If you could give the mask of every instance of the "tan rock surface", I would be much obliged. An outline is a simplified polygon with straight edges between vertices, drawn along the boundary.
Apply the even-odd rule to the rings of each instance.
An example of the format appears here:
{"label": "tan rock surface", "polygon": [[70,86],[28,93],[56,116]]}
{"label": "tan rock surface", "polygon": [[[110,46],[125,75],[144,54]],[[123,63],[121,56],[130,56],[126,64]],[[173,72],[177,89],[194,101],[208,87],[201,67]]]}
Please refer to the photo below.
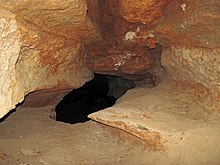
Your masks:
{"label": "tan rock surface", "polygon": [[159,152],[167,157],[164,163],[173,164],[205,164],[208,162],[211,164],[218,164],[219,162],[220,146],[218,142],[220,139],[219,115],[210,115],[207,113],[201,112],[201,107],[197,103],[193,95],[172,89],[161,84],[157,87],[149,89],[145,88],[139,88],[128,91],[121,99],[119,99],[115,106],[89,115],[89,117],[96,121],[121,129],[145,141],[149,150]]}
{"label": "tan rock surface", "polygon": [[[1,85],[0,96],[1,100],[0,105],[0,118],[10,110],[14,107],[15,103],[16,104],[23,99],[23,94],[19,94],[18,84],[17,79],[18,78],[15,69],[15,65],[19,57],[21,44],[20,33],[18,29],[17,23],[15,19],[15,15],[5,10],[0,9],[0,14],[0,87]],[[14,91],[18,91],[15,94]]]}
{"label": "tan rock surface", "polygon": [[167,78],[172,85],[172,86],[186,90],[191,93],[193,93],[199,97],[198,102],[202,105],[201,109],[211,113],[215,111],[219,112],[220,76],[220,67],[219,69],[220,61],[220,45],[218,41],[220,40],[220,4],[218,0],[209,1],[201,0],[203,1],[196,0],[183,2],[181,1],[172,1],[166,8],[167,11],[160,23],[154,29],[154,34],[159,38],[160,42],[163,46],[163,52],[161,58],[162,64],[169,75]]}
{"label": "tan rock surface", "polygon": [[[15,107],[15,105],[23,100],[25,95],[33,91],[44,89],[50,89],[77,88],[83,85],[85,81],[87,81],[92,78],[92,73],[82,66],[82,62],[79,56],[78,56],[80,48],[82,42],[89,42],[97,37],[93,26],[90,21],[86,18],[86,14],[87,6],[86,1],[40,1],[32,1],[32,3],[25,1],[20,2],[16,1],[0,1],[0,22],[1,27],[0,32],[0,38],[1,69],[1,77],[0,78],[2,85],[0,109],[0,117],[4,116],[9,111]],[[87,41],[84,40],[89,37]]]}
{"label": "tan rock surface", "polygon": [[[220,5],[219,0],[193,0],[189,1],[175,0],[138,0],[134,1],[128,0],[68,0],[64,1],[54,0],[45,1],[41,0],[26,1],[8,0],[0,0],[0,100],[0,118],[16,106],[15,105],[23,100],[25,95],[31,92],[44,89],[57,90],[77,88],[92,77],[92,73],[87,68],[95,72],[122,76],[131,79],[139,80],[151,76],[156,85],[161,80],[165,82],[154,89],[136,89],[129,91],[114,107],[89,115],[94,120],[121,129],[133,135],[146,142],[148,149],[156,153],[161,153],[165,159],[162,163],[177,164],[219,164],[220,148],[219,144],[220,130],[219,124],[220,100],[220,42]],[[36,99],[33,103],[45,105],[44,101]],[[56,99],[53,94],[48,94],[48,98]],[[155,157],[151,156],[149,162],[155,162]],[[40,98],[43,95],[35,95]]]}
{"label": "tan rock surface", "polygon": [[176,47],[172,47],[163,51],[162,60],[162,64],[166,69],[168,73],[167,78],[172,86],[176,87],[180,89],[183,89],[195,95],[199,104],[202,105],[200,110],[204,110],[207,112],[212,113],[216,111],[220,112],[220,105],[219,101],[220,91],[220,56],[219,58],[220,49],[218,48],[213,49],[201,48],[192,48]]}

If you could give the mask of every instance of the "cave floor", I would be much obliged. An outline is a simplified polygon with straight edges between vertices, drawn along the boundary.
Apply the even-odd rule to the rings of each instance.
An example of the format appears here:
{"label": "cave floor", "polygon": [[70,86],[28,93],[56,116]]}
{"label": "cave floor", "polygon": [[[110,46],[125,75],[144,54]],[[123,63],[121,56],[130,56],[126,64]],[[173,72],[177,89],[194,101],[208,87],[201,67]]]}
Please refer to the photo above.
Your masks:
{"label": "cave floor", "polygon": [[0,123],[0,165],[9,165],[13,164],[26,165],[33,165],[37,164],[46,165],[103,165],[107,164],[122,165],[142,165],[155,164],[159,165],[170,164],[191,164],[195,165],[220,164],[220,122],[217,114],[210,114],[203,111],[200,106],[196,103],[194,98],[191,94],[171,89],[163,84],[153,88],[136,88],[129,91],[117,101],[114,106],[95,113],[89,116],[99,122],[89,121],[84,123],[70,124],[55,121],[49,118],[51,107],[37,108],[18,107],[16,111],[9,116],[6,120]]}
{"label": "cave floor", "polygon": [[205,103],[205,97],[202,101],[198,101],[199,98],[192,93],[171,87],[165,83],[161,83],[157,87],[151,88],[138,87],[130,90],[118,100],[114,106],[94,113],[89,115],[90,118],[97,121],[113,127],[118,128],[127,132],[146,142],[145,146],[151,151],[157,153],[161,153],[161,155],[157,154],[154,157],[147,155],[148,163],[153,162],[150,164],[194,164],[192,165],[220,164],[220,143],[219,145],[220,137],[220,126],[219,113],[215,112],[210,113],[207,109],[212,105]]}
{"label": "cave floor", "polygon": [[120,136],[116,135],[118,130],[114,130],[114,129],[92,121],[70,125],[65,123],[57,122],[49,118],[50,107],[46,107],[44,108],[17,108],[16,112],[10,115],[4,122],[0,123],[0,165],[11,165],[13,164],[18,165],[35,165],[39,164],[44,165],[72,165],[74,164],[79,165],[104,164],[146,164],[145,154],[149,154],[146,149],[141,143],[137,143],[135,139],[130,138],[125,134],[127,140],[123,140],[123,132],[119,131]]}

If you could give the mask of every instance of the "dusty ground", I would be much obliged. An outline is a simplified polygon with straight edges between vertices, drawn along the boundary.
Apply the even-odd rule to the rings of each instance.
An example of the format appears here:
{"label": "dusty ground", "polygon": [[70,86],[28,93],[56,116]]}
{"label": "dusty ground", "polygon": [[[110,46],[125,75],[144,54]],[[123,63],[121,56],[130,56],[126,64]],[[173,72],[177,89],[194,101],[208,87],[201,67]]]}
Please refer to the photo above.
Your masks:
{"label": "dusty ground", "polygon": [[97,121],[111,125],[108,126],[92,121],[72,125],[55,121],[49,118],[51,107],[35,108],[20,107],[0,124],[0,165],[104,165],[108,164],[121,165],[150,165],[154,164],[159,165],[169,164],[174,165],[198,165],[216,165],[220,164],[220,125],[219,114],[210,114],[203,112],[198,104],[194,103],[193,98],[190,94],[178,92],[163,85],[160,85],[155,88],[136,88],[129,91],[112,107],[95,113],[90,115]]}
{"label": "dusty ground", "polygon": [[179,165],[220,165],[220,117],[218,112],[209,113],[206,109],[209,105],[206,104],[204,96],[202,101],[198,102],[198,97],[193,93],[186,91],[171,88],[166,83],[162,83],[154,88],[143,88],[141,87],[129,90],[126,94],[121,97],[114,106],[94,113],[89,115],[90,118],[100,122],[123,130],[130,133],[146,142],[146,146],[152,151],[154,151],[155,155],[144,154],[148,164],[158,164],[162,165],[166,164]]}
{"label": "dusty ground", "polygon": [[25,165],[23,164],[38,165],[38,164],[45,165],[87,165],[94,164],[98,165],[111,164],[146,164],[147,160],[144,159],[145,154],[151,154],[147,149],[131,140],[123,140],[118,136],[111,134],[115,131],[109,131],[114,128],[107,129],[102,125],[92,121],[72,125],[59,122],[57,122],[49,118],[49,107],[37,109],[31,108],[19,108],[4,121],[0,123],[0,165]]}

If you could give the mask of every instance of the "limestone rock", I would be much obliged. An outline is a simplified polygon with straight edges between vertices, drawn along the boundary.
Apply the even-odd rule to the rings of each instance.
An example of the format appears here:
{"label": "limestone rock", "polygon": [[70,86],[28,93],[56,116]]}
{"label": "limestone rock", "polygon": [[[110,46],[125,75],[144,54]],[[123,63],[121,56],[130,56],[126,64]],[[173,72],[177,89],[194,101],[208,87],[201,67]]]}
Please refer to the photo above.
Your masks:
{"label": "limestone rock", "polygon": [[84,56],[85,62],[85,66],[86,66],[91,70],[98,73],[109,74],[121,76],[128,79],[139,79],[144,78],[149,76],[148,73],[152,73],[156,78],[154,71],[160,70],[156,67],[158,66],[159,69],[160,65],[157,63],[160,63],[161,49],[162,48],[158,46],[155,50],[151,50],[147,48],[129,48],[123,49],[121,50],[116,47],[118,46],[112,47],[110,49],[109,45],[103,44],[99,43],[101,42],[97,42],[95,43],[87,44],[85,47]]}
{"label": "limestone rock", "polygon": [[25,1],[9,0],[11,1],[0,0],[0,6],[1,6],[14,13],[19,17],[22,17],[23,20],[41,30],[49,33],[49,34],[57,36],[58,35],[65,37],[70,38],[77,41],[80,41],[87,38],[87,36],[94,36],[95,34],[94,26],[92,24],[86,17],[87,9],[87,5],[86,0],[77,1],[75,0],[68,0],[64,1],[56,0],[50,0],[46,1],[40,0],[34,0],[30,3],[29,1]]}
{"label": "limestone rock", "polygon": [[10,110],[13,109],[15,104],[16,104],[23,99],[24,94],[20,93],[19,89],[18,88],[17,76],[15,66],[19,57],[21,45],[22,45],[20,37],[20,33],[18,29],[17,23],[15,19],[15,15],[5,10],[0,9],[0,14],[0,87],[1,85],[0,96],[1,100],[0,105],[0,118]]}
{"label": "limestone rock", "polygon": [[196,0],[184,2],[180,1],[172,1],[166,8],[167,11],[160,23],[154,28],[154,32],[163,46],[163,52],[161,58],[162,64],[169,75],[167,78],[174,88],[175,87],[181,88],[197,95],[198,101],[203,107],[202,109],[207,112],[212,113],[219,110],[220,78],[220,70],[219,66],[220,62],[220,45],[218,41],[220,40],[220,33],[219,29],[220,25],[219,18],[220,20],[220,4],[218,0],[209,1],[201,0],[203,1]]}
{"label": "limestone rock", "polygon": [[[89,3],[88,8],[90,9],[88,15],[98,28],[103,40],[91,44],[85,45],[85,65],[90,69],[96,72],[118,75],[131,79],[133,78],[140,79],[150,75],[155,79],[164,81],[168,80],[169,84],[175,88],[181,88],[197,95],[199,95],[198,100],[201,104],[207,104],[208,106],[204,105],[203,110],[210,113],[219,110],[220,91],[219,90],[220,75],[219,70],[219,51],[220,45],[218,41],[220,40],[220,4],[218,0],[208,1],[193,0],[184,2],[179,0],[175,1],[153,0],[142,0],[133,1],[129,0],[113,1],[104,0],[101,4],[93,0],[96,4]],[[97,7],[99,14],[94,14],[93,9]],[[158,44],[162,45],[162,49],[158,50]],[[157,55],[162,52],[161,56]]]}
{"label": "limestone rock", "polygon": [[[33,91],[44,89],[51,89],[53,90],[71,88],[77,88],[83,85],[84,83],[92,78],[92,73],[82,65],[82,59],[78,56],[81,45],[83,42],[88,43],[98,37],[93,25],[86,17],[87,6],[86,1],[70,1],[34,1],[31,3],[24,1],[20,2],[16,1],[0,1],[0,59],[1,63],[0,80],[2,89],[0,93],[1,100],[0,105],[0,117],[4,116],[9,111],[15,107],[15,105],[23,100],[25,95]],[[89,37],[87,41],[84,40]]]}
{"label": "limestone rock", "polygon": [[[101,4],[96,0],[88,0],[88,16],[93,22],[96,26],[98,32],[99,31],[102,38],[96,41],[89,44],[85,44],[83,49],[82,54],[85,60],[85,65],[91,70],[95,72],[116,75],[131,79],[138,79],[147,77],[149,73],[155,77],[159,77],[157,74],[161,68],[159,64],[161,52],[161,48],[158,44],[158,40],[150,30],[149,28],[136,23],[132,23],[124,19],[121,15],[119,6],[123,4],[128,1],[115,1],[103,0]],[[136,2],[132,2],[132,4]],[[125,8],[125,12],[127,11]]]}
{"label": "limestone rock", "polygon": [[184,46],[188,48],[196,48],[200,47],[213,48],[219,47],[220,45],[219,41],[220,37],[220,33],[219,29],[220,25],[219,18],[220,20],[220,4],[218,0],[207,1],[205,0],[193,0],[184,2],[179,0],[177,1],[173,1],[167,5],[165,14],[161,17],[161,21],[156,27],[152,29],[162,45],[167,46],[167,45]]}
{"label": "limestone rock", "polygon": [[162,64],[166,69],[168,73],[167,78],[170,84],[174,87],[178,87],[179,89],[183,89],[195,95],[195,97],[202,106],[202,110],[211,113],[218,111],[220,106],[219,102],[220,86],[220,56],[219,58],[220,48],[213,49],[201,48],[192,48],[176,47],[172,47],[163,51],[162,60]]}
{"label": "limestone rock", "polygon": [[[97,63],[92,67],[99,71],[104,70],[104,66],[108,66],[107,71],[115,74],[113,67],[108,65],[113,61],[111,56],[121,55],[116,51],[111,54],[110,48],[114,47],[113,50],[129,50],[128,47],[132,47],[132,51],[146,47],[154,49],[158,43],[162,45],[163,49],[160,62],[154,63],[152,59],[145,71],[149,73],[152,68],[160,65],[164,67],[165,72],[159,74],[164,82],[156,87],[151,89],[135,89],[128,92],[119,100],[115,106],[89,115],[91,119],[113,127],[119,128],[145,141],[150,151],[159,151],[158,158],[165,160],[160,164],[207,164],[207,162],[214,164],[219,164],[219,159],[220,147],[218,143],[220,135],[219,119],[220,99],[220,68],[219,43],[220,37],[220,33],[219,29],[220,25],[220,4],[218,0],[208,1],[203,0],[179,1],[135,1],[123,0],[121,1],[109,1],[107,6],[115,6],[113,7],[106,7],[106,11],[112,15],[108,17],[103,14],[103,18],[111,18],[111,22],[105,19],[105,26],[99,26],[103,40],[112,47],[101,46],[105,49],[98,52],[98,50],[91,51],[91,58],[95,54],[100,57]],[[106,35],[103,27],[113,27]],[[134,68],[130,67],[130,73],[134,76]],[[142,13],[155,9],[147,15]],[[161,69],[155,69],[154,75]],[[114,43],[120,45],[115,49]],[[131,56],[132,60],[137,56]],[[106,56],[105,60],[101,61]],[[150,61],[151,58],[146,58]]]}
{"label": "limestone rock", "polygon": [[[218,156],[220,152],[220,146],[218,142],[220,138],[219,116],[212,115],[208,115],[201,111],[201,107],[197,102],[193,95],[182,91],[178,91],[167,86],[167,84],[160,84],[159,86],[150,89],[140,88],[133,89],[129,91],[117,101],[116,105],[112,107],[89,115],[90,118],[94,120],[110,126],[118,128],[135,136],[145,142],[148,149],[155,152],[155,157],[149,157],[149,162],[158,160],[157,164],[205,164],[208,162],[212,164],[218,164],[219,160]],[[163,160],[164,161],[159,163],[159,160]]]}
{"label": "limestone rock", "polygon": [[64,97],[66,95],[70,92],[71,92],[72,89],[65,89],[61,90],[42,90],[31,93],[26,96],[24,102],[23,101],[21,107],[47,107],[45,106],[55,107]]}
{"label": "limestone rock", "polygon": [[27,149],[21,149],[20,151],[22,155],[31,157],[32,156],[36,156],[40,154],[40,152],[39,151],[35,151],[37,150],[33,148],[29,148]]}
{"label": "limestone rock", "polygon": [[157,21],[162,17],[164,13],[163,13],[166,6],[166,4],[170,1],[160,0],[134,0],[136,1],[128,0],[120,0],[119,3],[119,11],[122,17],[128,21],[131,22],[137,22],[145,24],[151,24]]}

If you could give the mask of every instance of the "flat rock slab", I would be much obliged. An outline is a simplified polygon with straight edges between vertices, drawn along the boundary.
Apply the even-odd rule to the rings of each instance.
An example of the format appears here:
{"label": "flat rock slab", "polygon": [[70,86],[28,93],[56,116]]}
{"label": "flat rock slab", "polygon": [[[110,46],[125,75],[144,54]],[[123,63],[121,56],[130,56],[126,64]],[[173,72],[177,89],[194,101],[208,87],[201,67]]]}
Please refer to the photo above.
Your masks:
{"label": "flat rock slab", "polygon": [[170,163],[198,163],[203,164],[207,163],[216,164],[220,163],[220,121],[219,114],[211,115],[203,111],[202,105],[198,103],[193,95],[188,93],[183,93],[183,91],[178,91],[168,87],[164,83],[154,88],[136,88],[129,91],[121,98],[118,101],[115,106],[103,110],[89,115],[91,119],[113,127],[119,128],[145,141],[149,150],[165,154]]}

